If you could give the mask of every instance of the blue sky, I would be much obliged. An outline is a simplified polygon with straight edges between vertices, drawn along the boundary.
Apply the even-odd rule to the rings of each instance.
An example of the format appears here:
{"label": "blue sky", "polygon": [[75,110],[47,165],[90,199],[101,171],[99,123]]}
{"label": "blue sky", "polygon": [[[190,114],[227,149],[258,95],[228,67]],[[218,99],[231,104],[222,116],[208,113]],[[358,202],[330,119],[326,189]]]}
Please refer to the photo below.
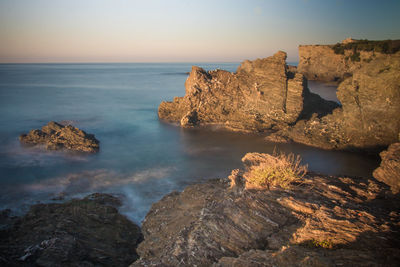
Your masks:
{"label": "blue sky", "polygon": [[0,0],[0,62],[170,62],[239,61],[269,56],[279,50],[287,51],[289,61],[297,61],[297,49],[299,44],[326,44],[338,42],[348,37],[367,39],[400,39],[400,0],[394,0],[265,0],[204,0],[200,1],[188,0],[140,0]]}

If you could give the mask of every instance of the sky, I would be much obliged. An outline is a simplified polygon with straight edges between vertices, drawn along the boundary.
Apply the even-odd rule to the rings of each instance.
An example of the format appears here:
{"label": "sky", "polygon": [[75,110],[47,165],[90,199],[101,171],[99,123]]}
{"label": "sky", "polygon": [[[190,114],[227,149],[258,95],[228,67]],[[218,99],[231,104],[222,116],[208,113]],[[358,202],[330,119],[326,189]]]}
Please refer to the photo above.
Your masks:
{"label": "sky", "polygon": [[211,0],[35,0],[0,0],[0,63],[65,62],[238,62],[247,59],[263,58],[271,55],[280,50],[287,52],[289,62],[298,61],[298,44],[333,44],[347,38],[379,40],[386,39],[400,39],[400,0]]}

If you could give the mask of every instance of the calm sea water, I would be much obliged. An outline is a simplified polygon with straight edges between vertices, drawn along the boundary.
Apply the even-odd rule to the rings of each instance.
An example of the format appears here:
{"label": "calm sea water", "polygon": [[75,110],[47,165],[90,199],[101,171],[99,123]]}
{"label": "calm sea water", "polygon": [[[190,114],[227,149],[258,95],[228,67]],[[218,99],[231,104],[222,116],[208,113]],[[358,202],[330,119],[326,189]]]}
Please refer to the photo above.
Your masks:
{"label": "calm sea water", "polygon": [[[241,167],[240,159],[247,152],[272,152],[276,146],[281,151],[299,153],[310,170],[333,175],[369,176],[379,163],[377,158],[353,153],[327,151],[296,144],[277,144],[265,142],[261,136],[226,132],[215,129],[204,130],[194,129],[188,130],[160,122],[157,116],[157,107],[161,101],[184,95],[184,83],[192,64],[176,64],[0,64],[0,209],[10,208],[17,213],[22,213],[32,204],[40,202],[53,202],[52,198],[64,194],[66,199],[83,196],[92,192],[107,192],[120,195],[124,201],[122,212],[138,223],[143,219],[151,204],[172,190],[182,190],[186,185],[212,178],[226,177],[232,169]],[[39,147],[29,148],[20,146],[17,136],[34,128],[39,128],[51,120],[68,122],[90,133],[94,133],[101,142],[101,149],[98,154],[86,155],[67,152],[49,152]],[[238,64],[197,64],[207,69],[220,68],[235,72]],[[312,90],[318,92],[324,85],[314,84]]]}

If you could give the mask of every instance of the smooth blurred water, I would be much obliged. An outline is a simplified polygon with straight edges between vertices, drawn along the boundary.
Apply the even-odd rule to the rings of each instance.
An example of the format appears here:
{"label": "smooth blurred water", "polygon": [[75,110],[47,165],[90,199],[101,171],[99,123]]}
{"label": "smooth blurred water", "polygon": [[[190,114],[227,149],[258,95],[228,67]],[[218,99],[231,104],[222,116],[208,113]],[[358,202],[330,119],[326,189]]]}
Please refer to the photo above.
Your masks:
{"label": "smooth blurred water", "polygon": [[[151,204],[172,190],[182,190],[186,185],[212,178],[226,177],[232,169],[241,167],[240,159],[247,152],[272,152],[275,147],[283,151],[299,153],[312,171],[335,175],[369,176],[378,164],[378,158],[352,153],[327,151],[296,144],[277,144],[265,142],[262,136],[228,132],[215,129],[182,129],[176,126],[159,122],[157,115],[157,107],[162,100],[172,100],[174,96],[184,96],[184,83],[192,64],[187,63],[163,64],[0,64],[0,209],[10,208],[17,212],[26,211],[29,205],[39,202],[49,202],[61,193],[67,198],[83,196],[92,192],[107,192],[121,195],[124,201],[123,213],[138,223],[143,219]],[[94,133],[101,143],[99,154],[88,155],[68,152],[51,152],[39,147],[29,148],[19,145],[18,135],[34,128],[39,128],[51,120],[66,121],[90,133]],[[197,64],[209,70],[217,68],[235,71],[238,64]]]}

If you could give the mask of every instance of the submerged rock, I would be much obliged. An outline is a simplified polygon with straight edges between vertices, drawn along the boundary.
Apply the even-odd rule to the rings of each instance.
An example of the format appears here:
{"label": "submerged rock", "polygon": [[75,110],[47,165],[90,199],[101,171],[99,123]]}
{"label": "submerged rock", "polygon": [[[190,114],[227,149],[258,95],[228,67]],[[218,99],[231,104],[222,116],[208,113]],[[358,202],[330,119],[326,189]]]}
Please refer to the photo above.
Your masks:
{"label": "submerged rock", "polygon": [[[138,247],[139,259],[130,266],[212,266],[290,266],[397,266],[400,259],[400,243],[399,239],[400,219],[398,208],[400,201],[398,197],[384,198],[388,188],[384,185],[367,178],[330,177],[309,173],[290,190],[245,190],[240,170],[234,170],[229,179],[214,180],[201,184],[189,186],[181,193],[173,192],[154,204],[144,220],[142,228],[144,240]],[[245,158],[247,166],[260,164],[263,159],[262,154],[248,154]]]}
{"label": "submerged rock", "polygon": [[172,102],[162,102],[159,107],[158,114],[161,119],[173,122],[180,122],[183,127],[205,124],[220,124],[235,130],[254,131],[261,132],[281,124],[287,124],[295,122],[303,110],[303,96],[306,85],[303,75],[291,72],[286,64],[286,53],[280,51],[273,56],[263,59],[258,59],[254,61],[244,61],[238,68],[236,73],[232,73],[222,70],[206,71],[201,68],[194,66],[185,84],[187,94],[183,97],[175,97]]}
{"label": "submerged rock", "polygon": [[394,143],[389,146],[388,149],[380,153],[382,160],[379,168],[378,168],[373,172],[373,176],[378,180],[385,183],[390,186],[393,193],[396,194],[400,192],[400,143]]}
{"label": "submerged rock", "polygon": [[92,194],[80,200],[76,199],[62,204],[34,204],[26,215],[17,219],[11,227],[0,231],[1,242],[0,249],[0,263],[4,266],[127,266],[137,258],[136,248],[142,237],[139,227],[120,214],[115,207],[120,205],[120,201],[111,195],[103,194]]}
{"label": "submerged rock", "polygon": [[99,148],[99,142],[93,134],[88,134],[82,130],[70,125],[64,126],[56,122],[51,121],[40,129],[32,130],[27,134],[22,134],[19,138],[21,143],[37,145],[38,144],[44,144],[48,150],[52,150],[65,149],[83,152],[98,152]]}

